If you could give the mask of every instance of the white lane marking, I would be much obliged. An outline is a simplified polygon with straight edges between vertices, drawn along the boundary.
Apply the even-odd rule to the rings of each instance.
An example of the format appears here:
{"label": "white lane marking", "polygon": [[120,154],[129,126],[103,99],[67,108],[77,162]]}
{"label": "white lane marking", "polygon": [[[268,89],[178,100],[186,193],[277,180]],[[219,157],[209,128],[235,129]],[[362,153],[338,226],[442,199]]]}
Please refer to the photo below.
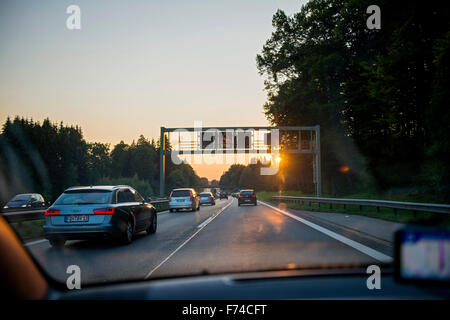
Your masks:
{"label": "white lane marking", "polygon": [[289,217],[307,225],[312,228],[329,236],[357,250],[373,258],[382,262],[386,262],[387,263],[392,261],[392,257],[386,255],[380,252],[366,246],[360,243],[345,237],[325,228],[304,219],[296,216],[292,214],[273,206],[266,203],[262,201],[258,201],[265,205]]}
{"label": "white lane marking", "polygon": [[210,217],[206,220],[197,226],[197,228],[202,228],[202,227],[210,222],[210,219],[211,221],[213,217],[212,216]]}
{"label": "white lane marking", "polygon": [[169,212],[169,210],[166,210],[162,211],[156,213],[159,215]]}
{"label": "white lane marking", "polygon": [[202,230],[208,224],[212,221],[221,213],[233,203],[231,202],[228,204],[219,211],[216,215],[212,216],[208,223],[203,225],[200,229],[199,227],[198,230],[186,240],[179,246],[168,256],[154,268],[146,275],[144,279],[147,279],[159,268],[167,261],[178,251],[184,246]]}
{"label": "white lane marking", "polygon": [[28,242],[23,245],[28,246],[29,246],[45,242],[49,241],[46,239],[41,239],[39,240]]}

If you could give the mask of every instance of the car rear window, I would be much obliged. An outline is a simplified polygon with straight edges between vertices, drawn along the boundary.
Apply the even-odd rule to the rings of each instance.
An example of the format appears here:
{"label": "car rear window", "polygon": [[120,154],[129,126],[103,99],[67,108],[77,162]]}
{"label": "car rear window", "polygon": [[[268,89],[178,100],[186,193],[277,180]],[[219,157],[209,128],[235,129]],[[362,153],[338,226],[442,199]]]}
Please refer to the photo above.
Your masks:
{"label": "car rear window", "polygon": [[176,191],[172,191],[171,196],[172,197],[189,197],[191,195],[191,191],[187,190],[174,190]]}
{"label": "car rear window", "polygon": [[213,195],[209,193],[208,193],[202,193],[201,192],[200,197],[208,197]]}
{"label": "car rear window", "polygon": [[55,201],[54,205],[69,205],[98,204],[106,204],[110,202],[112,191],[106,190],[79,190],[75,191],[66,191]]}
{"label": "car rear window", "polygon": [[241,195],[245,195],[245,196],[249,195],[253,195],[255,193],[252,191],[243,191],[242,190]]}

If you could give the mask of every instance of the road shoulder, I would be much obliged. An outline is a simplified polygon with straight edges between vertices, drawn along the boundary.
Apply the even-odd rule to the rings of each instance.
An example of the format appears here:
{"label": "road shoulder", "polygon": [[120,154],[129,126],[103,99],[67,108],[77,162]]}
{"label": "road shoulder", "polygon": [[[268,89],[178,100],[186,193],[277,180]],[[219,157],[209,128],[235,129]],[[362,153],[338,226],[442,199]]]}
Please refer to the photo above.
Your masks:
{"label": "road shoulder", "polygon": [[[313,212],[288,208],[278,203],[276,204],[259,200],[258,203],[275,207],[325,228],[338,234],[358,242],[383,253],[389,256],[393,256],[393,234],[397,228],[401,227],[401,224],[386,221],[367,217],[359,216],[355,219],[349,219],[350,215],[338,213],[329,213],[321,212],[319,216],[317,212]],[[374,226],[370,224],[374,222]],[[336,217],[338,215],[343,217]],[[364,219],[357,219],[359,218],[366,218]]]}

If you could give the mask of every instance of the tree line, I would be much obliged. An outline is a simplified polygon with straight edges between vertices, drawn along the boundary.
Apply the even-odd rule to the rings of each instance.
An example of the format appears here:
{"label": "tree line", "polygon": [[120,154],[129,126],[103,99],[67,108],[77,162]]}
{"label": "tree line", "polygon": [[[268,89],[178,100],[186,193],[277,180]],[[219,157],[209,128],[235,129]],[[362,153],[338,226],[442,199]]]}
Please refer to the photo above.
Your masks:
{"label": "tree line", "polygon": [[[142,135],[130,144],[126,144],[122,141],[111,148],[110,144],[96,142],[90,143],[85,141],[80,127],[53,123],[47,118],[41,123],[29,119],[15,117],[12,121],[9,117],[3,125],[0,137],[0,196],[3,201],[7,200],[13,195],[19,193],[34,192],[43,194],[47,200],[54,201],[65,188],[80,185],[106,185],[127,184],[134,187],[145,197],[159,195],[159,141],[149,140]],[[170,161],[166,161],[166,190],[177,187],[195,186],[203,184],[208,185],[208,179],[199,177],[190,165],[184,163],[180,165],[175,165]]]}
{"label": "tree line", "polygon": [[[284,126],[321,125],[322,171],[324,193],[334,195],[372,190],[386,190],[396,188],[422,188],[449,196],[450,122],[450,7],[436,1],[423,2],[379,0],[377,4],[381,10],[381,29],[367,29],[367,8],[372,2],[364,0],[312,0],[290,17],[280,10],[273,15],[273,32],[256,58],[258,70],[264,78],[268,97],[264,107],[266,117],[273,125]],[[282,173],[291,185],[298,184],[298,189],[309,188],[301,181],[311,178],[302,174],[290,174],[286,171]],[[290,164],[301,171],[308,159],[301,157]],[[233,173],[226,173],[223,179],[228,179]]]}
{"label": "tree line", "polygon": [[312,155],[283,154],[276,173],[272,175],[265,175],[260,173],[262,168],[271,166],[270,162],[264,164],[257,160],[247,165],[239,164],[233,164],[221,177],[219,183],[220,188],[230,191],[235,191],[239,189],[253,189],[258,191],[300,190],[304,193],[313,195],[315,192],[315,186],[313,176]]}

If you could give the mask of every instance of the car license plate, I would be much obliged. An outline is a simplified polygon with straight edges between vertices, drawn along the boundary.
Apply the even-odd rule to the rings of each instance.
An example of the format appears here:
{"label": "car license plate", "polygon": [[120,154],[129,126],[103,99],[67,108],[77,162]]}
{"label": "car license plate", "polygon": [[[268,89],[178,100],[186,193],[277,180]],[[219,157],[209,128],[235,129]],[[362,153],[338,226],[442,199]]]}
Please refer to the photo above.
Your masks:
{"label": "car license plate", "polygon": [[184,200],[180,199],[181,200],[177,200],[177,202],[184,202]]}
{"label": "car license plate", "polygon": [[72,215],[70,216],[65,216],[65,222],[71,223],[72,222],[88,222],[89,220],[89,216],[87,215]]}

